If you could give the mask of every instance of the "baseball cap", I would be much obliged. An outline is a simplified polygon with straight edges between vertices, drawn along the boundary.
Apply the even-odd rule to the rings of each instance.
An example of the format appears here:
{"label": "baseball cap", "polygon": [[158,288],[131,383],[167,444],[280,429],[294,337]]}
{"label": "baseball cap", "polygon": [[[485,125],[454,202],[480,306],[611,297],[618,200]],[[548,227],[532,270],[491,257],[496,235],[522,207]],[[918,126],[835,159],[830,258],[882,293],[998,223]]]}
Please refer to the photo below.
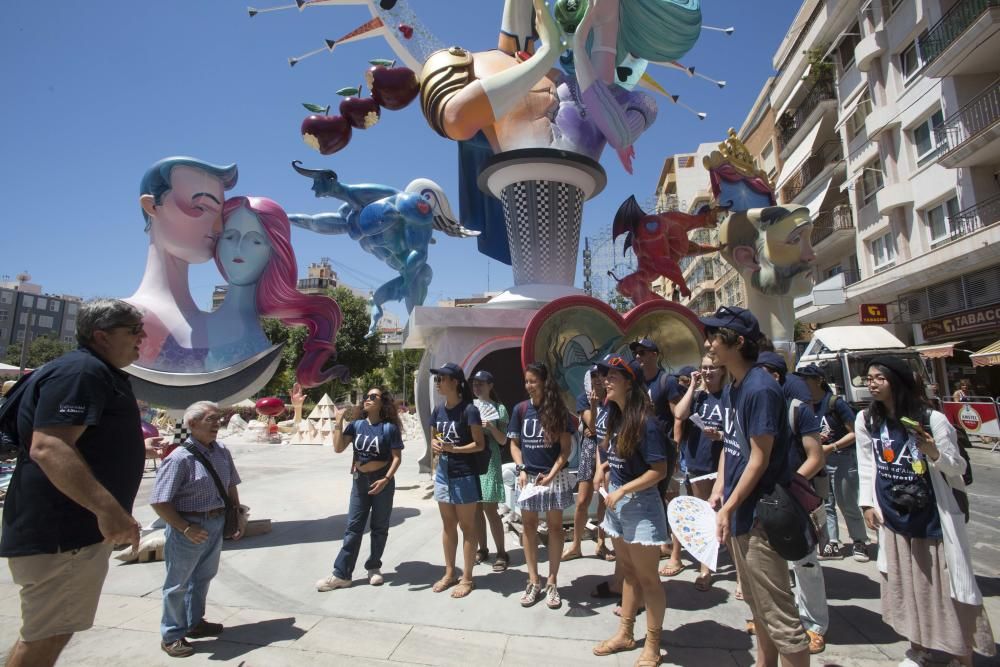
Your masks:
{"label": "baseball cap", "polygon": [[494,383],[494,377],[489,371],[483,370],[478,370],[472,377],[472,381],[480,381],[492,384]]}
{"label": "baseball cap", "polygon": [[638,384],[644,384],[644,374],[640,363],[635,360],[628,360],[618,354],[613,353],[607,355],[598,362],[597,366],[606,371],[613,369],[618,370]]}
{"label": "baseball cap", "polygon": [[720,328],[727,328],[734,331],[738,334],[755,341],[760,339],[761,333],[757,319],[749,310],[734,306],[722,306],[712,316],[699,318],[708,334]]}
{"label": "baseball cap", "polygon": [[780,354],[773,352],[761,352],[758,356],[756,365],[769,367],[769,368],[783,376],[787,373],[787,365],[784,359]]}
{"label": "baseball cap", "polygon": [[629,348],[634,354],[639,347],[652,351],[659,352],[658,347],[654,341],[648,338],[643,338],[629,344]]}
{"label": "baseball cap", "polygon": [[455,378],[464,383],[466,380],[464,372],[457,364],[450,362],[436,369],[432,368],[429,372],[435,375],[441,375]]}
{"label": "baseball cap", "polygon": [[813,377],[821,379],[825,379],[825,375],[821,369],[813,362],[794,371],[794,374],[803,377]]}
{"label": "baseball cap", "polygon": [[689,376],[698,369],[695,366],[688,365],[681,368],[676,374],[678,376]]}

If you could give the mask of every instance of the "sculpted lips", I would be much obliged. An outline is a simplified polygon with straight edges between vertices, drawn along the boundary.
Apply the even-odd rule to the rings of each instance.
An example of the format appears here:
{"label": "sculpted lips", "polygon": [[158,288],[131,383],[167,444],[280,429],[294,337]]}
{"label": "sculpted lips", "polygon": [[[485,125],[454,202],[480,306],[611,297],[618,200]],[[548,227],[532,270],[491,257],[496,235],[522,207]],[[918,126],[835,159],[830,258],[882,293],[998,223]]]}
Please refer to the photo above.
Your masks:
{"label": "sculpted lips", "polygon": [[246,261],[239,257],[235,257],[232,261],[233,263],[240,264],[245,262]]}

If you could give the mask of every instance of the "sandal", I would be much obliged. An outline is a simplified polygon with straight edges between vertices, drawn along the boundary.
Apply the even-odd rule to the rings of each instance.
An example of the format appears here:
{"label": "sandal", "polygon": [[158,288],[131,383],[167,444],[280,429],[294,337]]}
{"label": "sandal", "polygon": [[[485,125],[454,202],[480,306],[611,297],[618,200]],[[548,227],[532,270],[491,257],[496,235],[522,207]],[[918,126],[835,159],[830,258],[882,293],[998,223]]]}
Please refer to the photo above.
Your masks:
{"label": "sandal", "polygon": [[568,550],[561,555],[561,562],[564,562],[577,559],[582,558],[582,553],[578,550]]}
{"label": "sandal", "polygon": [[621,592],[615,592],[611,590],[608,582],[600,582],[590,594],[592,598],[612,599],[621,597]]}
{"label": "sandal", "polygon": [[488,549],[481,549],[476,552],[475,564],[480,564],[488,560],[489,554]]}
{"label": "sandal", "polygon": [[475,585],[473,581],[460,581],[455,587],[451,594],[451,597],[457,599],[466,597],[475,589]]}
{"label": "sandal", "polygon": [[612,550],[608,549],[606,545],[602,544],[597,550],[595,554],[597,558],[600,558],[608,562],[614,562],[616,559],[616,555]]}
{"label": "sandal", "polygon": [[696,590],[703,592],[708,592],[711,588],[712,581],[713,579],[711,574],[705,573],[707,574],[699,574],[694,583]]}
{"label": "sandal", "polygon": [[666,565],[659,570],[659,576],[672,577],[676,576],[682,572],[687,568],[687,564],[682,563],[678,566],[674,566]]}
{"label": "sandal", "polygon": [[734,598],[739,601],[743,601],[744,599],[743,593],[741,588],[737,587],[734,593]]}
{"label": "sandal", "polygon": [[457,584],[459,581],[453,578],[443,577],[433,585],[432,590],[435,593],[440,593]]}
{"label": "sandal", "polygon": [[529,607],[535,604],[541,598],[541,590],[538,585],[529,582],[524,593],[519,600],[522,607]]}
{"label": "sandal", "polygon": [[504,572],[508,567],[508,555],[505,553],[501,554],[498,554],[493,564],[492,571],[496,573]]}
{"label": "sandal", "polygon": [[546,605],[551,609],[557,609],[561,607],[562,601],[556,585],[552,584],[546,585]]}

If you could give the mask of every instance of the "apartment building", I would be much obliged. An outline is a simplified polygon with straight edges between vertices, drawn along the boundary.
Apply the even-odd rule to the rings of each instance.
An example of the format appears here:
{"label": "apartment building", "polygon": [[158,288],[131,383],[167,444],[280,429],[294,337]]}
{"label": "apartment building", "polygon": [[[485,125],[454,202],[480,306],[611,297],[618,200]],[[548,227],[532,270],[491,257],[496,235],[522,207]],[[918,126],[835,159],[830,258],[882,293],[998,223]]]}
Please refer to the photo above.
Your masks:
{"label": "apartment building", "polygon": [[[818,222],[812,237],[817,255],[817,284],[811,296],[796,301],[796,319],[817,326],[858,323],[861,305],[885,305],[891,321],[886,326],[905,341],[923,346],[943,391],[963,375],[975,374],[967,354],[995,341],[1000,317],[1000,146],[1000,0],[806,0],[774,59],[778,72],[771,97],[785,161],[778,179],[779,199],[809,206]],[[1000,377],[982,370],[979,380],[1000,392]]]}
{"label": "apartment building", "polygon": [[0,358],[6,355],[8,347],[15,346],[19,349],[26,336],[29,342],[39,337],[43,336],[76,346],[76,316],[82,300],[78,297],[67,295],[54,295],[43,293],[41,286],[23,281],[2,280],[0,284]]}

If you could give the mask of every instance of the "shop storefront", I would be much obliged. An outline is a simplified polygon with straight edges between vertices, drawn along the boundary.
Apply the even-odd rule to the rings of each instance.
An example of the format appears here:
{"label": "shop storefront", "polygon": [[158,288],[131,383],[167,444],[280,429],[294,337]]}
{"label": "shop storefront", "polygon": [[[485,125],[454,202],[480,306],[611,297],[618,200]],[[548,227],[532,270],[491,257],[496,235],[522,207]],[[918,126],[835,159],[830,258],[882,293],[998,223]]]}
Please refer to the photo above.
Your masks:
{"label": "shop storefront", "polygon": [[961,380],[967,380],[971,387],[971,394],[978,396],[1000,396],[1000,304],[966,310],[918,323],[925,343],[918,347],[921,353],[931,363],[941,396],[951,395]]}

